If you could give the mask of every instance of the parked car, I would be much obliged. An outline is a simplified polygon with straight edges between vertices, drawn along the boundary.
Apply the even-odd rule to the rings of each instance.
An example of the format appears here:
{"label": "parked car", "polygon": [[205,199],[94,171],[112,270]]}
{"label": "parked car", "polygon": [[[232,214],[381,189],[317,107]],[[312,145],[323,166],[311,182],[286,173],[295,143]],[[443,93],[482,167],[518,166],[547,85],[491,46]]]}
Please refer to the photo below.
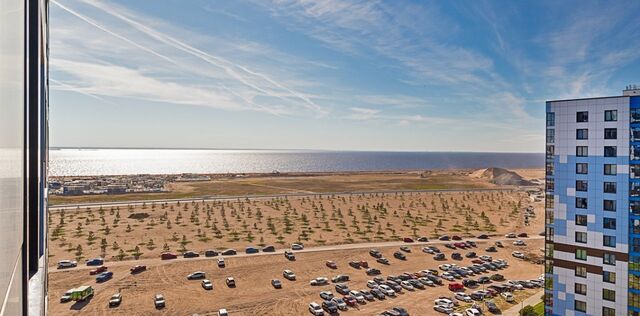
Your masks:
{"label": "parked car", "polygon": [[280,280],[278,279],[272,279],[271,281],[271,285],[276,289],[280,289],[282,288],[282,284]]}
{"label": "parked car", "polygon": [[291,249],[294,250],[303,250],[304,248],[303,244],[299,243],[295,243],[291,245]]}
{"label": "parked car", "polygon": [[188,251],[183,254],[183,258],[192,258],[199,257],[199,253],[192,251]]}
{"label": "parked car", "polygon": [[333,261],[326,261],[326,266],[332,269],[337,269],[337,264]]}
{"label": "parked car", "polygon": [[504,246],[502,242],[500,241],[496,241],[495,244],[496,248],[497,247],[503,248]]}
{"label": "parked car", "polygon": [[218,252],[214,250],[206,250],[205,253],[205,257],[213,257],[218,256]]}
{"label": "parked car", "polygon": [[482,234],[477,237],[479,239],[489,239],[489,236],[486,234]]}
{"label": "parked car", "polygon": [[190,280],[205,279],[206,277],[206,273],[201,271],[197,271],[192,273],[187,276],[187,279]]}
{"label": "parked car", "polygon": [[226,285],[230,288],[234,288],[236,287],[236,283],[234,278],[232,277],[227,277],[225,281]]}
{"label": "parked car", "polygon": [[349,281],[349,275],[341,274],[339,275],[334,276],[331,280],[333,283],[339,283]]}
{"label": "parked car", "polygon": [[517,251],[513,251],[512,254],[513,257],[521,259],[524,259],[525,257],[524,253]]}
{"label": "parked car", "polygon": [[414,241],[412,238],[408,237],[404,237],[403,240],[404,242],[409,243],[413,243]]}
{"label": "parked car", "polygon": [[164,308],[166,303],[164,296],[161,294],[156,294],[154,297],[154,305],[156,309]]}
{"label": "parked car", "polygon": [[245,253],[248,254],[250,254],[259,253],[259,249],[254,247],[246,247],[245,249]]}
{"label": "parked car", "polygon": [[372,295],[376,298],[380,300],[382,300],[386,298],[384,293],[383,293],[381,289],[377,288],[375,288],[370,291]]}
{"label": "parked car", "polygon": [[296,259],[295,256],[292,251],[286,250],[284,253],[285,258],[286,258],[291,261],[294,261]]}
{"label": "parked car", "polygon": [[455,252],[451,254],[451,258],[454,260],[462,260],[463,258],[461,254],[456,252]]}
{"label": "parked car", "polygon": [[89,275],[94,275],[107,271],[108,268],[105,266],[101,266],[97,268],[89,271]]}
{"label": "parked car", "polygon": [[322,306],[323,310],[324,310],[331,315],[338,312],[338,308],[336,304],[333,302],[329,300],[325,300],[322,304]]}
{"label": "parked car", "polygon": [[350,296],[356,299],[357,302],[361,304],[365,303],[365,299],[363,295],[358,291],[354,290],[351,290],[349,293]]}
{"label": "parked car", "polygon": [[220,254],[228,256],[236,255],[237,253],[238,252],[234,249],[228,249],[226,250],[225,250]]}
{"label": "parked car", "polygon": [[409,247],[405,246],[401,246],[400,249],[401,251],[408,252],[408,253],[412,251],[411,250]]}
{"label": "parked car", "polygon": [[464,290],[464,285],[460,283],[454,282],[455,283],[451,283],[448,285],[448,289],[451,291],[459,291]]}
{"label": "parked car", "polygon": [[331,300],[334,296],[332,292],[330,291],[321,291],[319,294],[322,299],[325,300]]}
{"label": "parked car", "polygon": [[337,292],[344,295],[348,294],[350,290],[349,291],[349,287],[345,284],[341,283],[337,284],[335,286],[336,293]]}
{"label": "parked car", "polygon": [[324,277],[318,277],[314,279],[313,278],[310,282],[310,285],[315,286],[319,286],[328,284],[329,282],[328,278]]}
{"label": "parked car", "polygon": [[504,292],[500,294],[504,299],[507,302],[513,302],[515,299],[512,293],[510,292]]}
{"label": "parked car", "polygon": [[526,243],[522,240],[517,240],[513,242],[513,245],[518,246],[526,246]]}
{"label": "parked car", "polygon": [[271,245],[269,245],[262,248],[263,253],[264,252],[275,252],[275,247]]}
{"label": "parked car", "polygon": [[375,275],[380,275],[381,273],[382,272],[378,269],[374,268],[369,268],[366,270],[366,274],[370,276]]}
{"label": "parked car", "polygon": [[475,280],[469,279],[464,279],[462,283],[465,287],[472,288],[477,287],[477,282]]}
{"label": "parked car", "polygon": [[454,298],[456,298],[458,300],[466,302],[472,302],[472,300],[470,296],[465,293],[461,292],[457,292],[456,294],[455,292]]}
{"label": "parked car", "polygon": [[335,303],[339,310],[346,310],[348,309],[347,305],[342,298],[337,297],[333,297],[331,301]]}
{"label": "parked car", "polygon": [[315,302],[311,302],[313,303],[310,303],[308,308],[311,314],[315,316],[323,316],[324,314],[324,313],[321,306]]}
{"label": "parked car", "polygon": [[354,268],[359,269],[360,269],[360,262],[356,261],[351,261],[347,264],[350,264],[348,265]]}
{"label": "parked car", "polygon": [[104,264],[104,260],[101,258],[93,258],[95,259],[90,259],[86,261],[86,265],[89,266],[100,266]]}
{"label": "parked car", "polygon": [[420,237],[416,240],[419,242],[428,242],[429,240],[428,238],[423,236],[424,237]]}
{"label": "parked car", "polygon": [[447,235],[443,235],[438,238],[441,241],[449,241],[450,239],[451,238]]}
{"label": "parked car", "polygon": [[223,258],[219,258],[217,261],[217,263],[218,267],[222,268],[226,267],[225,259]]}
{"label": "parked car", "polygon": [[163,260],[167,260],[176,259],[177,257],[178,256],[174,253],[166,252],[161,254],[161,259]]}
{"label": "parked car", "polygon": [[64,303],[68,302],[72,300],[72,294],[74,291],[74,289],[70,289],[63,294],[60,299],[60,303]]}
{"label": "parked car", "polygon": [[395,290],[394,290],[389,286],[385,284],[381,284],[379,287],[379,290],[387,296],[395,296],[396,294]]}
{"label": "parked car", "polygon": [[395,251],[397,252],[393,252],[395,253],[393,254],[396,259],[405,260],[406,260],[406,256],[400,252],[399,251]]}
{"label": "parked car", "polygon": [[383,257],[376,259],[376,262],[387,265],[389,264],[389,260]]}
{"label": "parked car", "polygon": [[457,242],[453,244],[456,248],[460,248],[465,249],[469,246],[464,242]]}
{"label": "parked car", "polygon": [[520,233],[516,236],[522,238],[527,238],[528,236],[528,234],[523,232],[524,233]]}
{"label": "parked car", "polygon": [[492,301],[486,301],[485,304],[486,307],[489,312],[494,313],[499,313],[500,311],[500,310],[496,304]]}
{"label": "parked car", "polygon": [[382,253],[377,249],[371,249],[369,252],[370,255],[375,258],[380,258],[382,257]]}
{"label": "parked car", "polygon": [[463,239],[459,236],[455,235],[450,238],[455,241],[459,241]]}
{"label": "parked car", "polygon": [[211,281],[207,279],[205,279],[201,281],[201,286],[206,290],[213,290],[213,285]]}
{"label": "parked car", "polygon": [[119,291],[118,293],[113,294],[109,300],[109,304],[108,302],[109,307],[116,307],[120,305],[122,301],[122,295]]}
{"label": "parked car", "polygon": [[146,265],[136,265],[130,269],[130,273],[132,274],[136,274],[141,272],[146,271],[147,268]]}
{"label": "parked car", "polygon": [[507,238],[517,238],[517,235],[514,233],[509,233],[504,236]]}
{"label": "parked car", "polygon": [[217,312],[217,316],[229,316],[229,315],[226,309],[221,309]]}
{"label": "parked car", "polygon": [[449,315],[449,314],[453,312],[453,308],[442,305],[434,305],[434,310],[441,313]]}
{"label": "parked car", "polygon": [[497,250],[495,246],[491,246],[489,247],[488,247],[484,250],[487,252],[497,252]]}
{"label": "parked car", "polygon": [[357,306],[357,300],[353,297],[349,295],[345,295],[343,298],[344,302],[349,306],[353,306],[351,307]]}
{"label": "parked car", "polygon": [[468,316],[480,316],[482,315],[480,311],[477,309],[473,308],[469,308],[465,310],[465,315]]}
{"label": "parked car", "polygon": [[503,281],[505,279],[503,275],[499,274],[493,274],[490,278],[491,280],[496,281]]}
{"label": "parked car", "polygon": [[69,260],[60,260],[58,263],[58,269],[62,269],[76,267],[77,265],[77,261]]}
{"label": "parked car", "polygon": [[294,272],[290,270],[287,269],[283,271],[283,277],[288,280],[293,281],[297,280],[296,279],[296,276]]}
{"label": "parked car", "polygon": [[448,243],[443,245],[446,246],[444,247],[451,249],[456,249],[456,246],[453,244]]}
{"label": "parked car", "polygon": [[363,290],[359,291],[364,297],[367,301],[374,301],[375,299],[375,298],[371,293],[370,291],[366,290]]}
{"label": "parked car", "polygon": [[440,261],[442,260],[445,260],[446,258],[445,254],[443,253],[438,253],[432,257],[434,258],[432,259]]}
{"label": "parked car", "polygon": [[486,284],[491,282],[491,279],[490,278],[486,276],[481,276],[483,277],[478,278],[477,282],[482,284]]}
{"label": "parked car", "polygon": [[96,282],[100,283],[103,282],[104,282],[112,278],[113,276],[113,272],[109,271],[105,272],[103,272],[99,274],[96,278]]}

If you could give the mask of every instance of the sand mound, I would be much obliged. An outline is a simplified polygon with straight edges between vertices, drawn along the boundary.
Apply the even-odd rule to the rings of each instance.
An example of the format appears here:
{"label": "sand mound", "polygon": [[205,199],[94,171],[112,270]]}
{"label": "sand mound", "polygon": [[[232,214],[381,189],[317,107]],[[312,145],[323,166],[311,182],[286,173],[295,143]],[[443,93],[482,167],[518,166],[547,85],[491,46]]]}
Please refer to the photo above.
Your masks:
{"label": "sand mound", "polygon": [[525,180],[519,175],[515,172],[506,169],[498,168],[487,168],[478,170],[470,174],[471,177],[486,179],[490,182],[494,184],[501,185],[533,185],[530,181]]}

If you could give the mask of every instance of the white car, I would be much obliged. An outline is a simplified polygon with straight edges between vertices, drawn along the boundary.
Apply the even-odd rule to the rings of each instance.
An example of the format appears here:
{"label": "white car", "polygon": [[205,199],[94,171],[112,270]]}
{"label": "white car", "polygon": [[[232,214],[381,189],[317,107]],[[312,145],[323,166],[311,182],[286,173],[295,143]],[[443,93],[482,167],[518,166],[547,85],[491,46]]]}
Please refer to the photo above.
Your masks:
{"label": "white car", "polygon": [[201,281],[201,286],[206,290],[213,290],[213,285],[211,281],[207,279],[205,279]]}
{"label": "white car", "polygon": [[464,316],[463,314],[458,312],[453,312],[455,313],[451,313],[447,316]]}
{"label": "white car", "polygon": [[325,285],[329,283],[329,281],[327,277],[318,277],[310,281],[310,285],[314,286],[318,286]]}
{"label": "white car", "polygon": [[484,256],[480,256],[479,259],[484,261],[488,262],[492,261],[492,257],[488,255],[482,255]]}
{"label": "white car", "polygon": [[301,244],[296,243],[292,244],[291,249],[294,250],[303,250],[304,248],[305,247]]}
{"label": "white car", "polygon": [[517,237],[515,233],[508,233],[510,234],[506,234],[505,237],[508,238],[515,238]]}
{"label": "white car", "polygon": [[517,240],[513,242],[513,245],[520,246],[526,246],[526,243],[522,240]]}
{"label": "white car", "polygon": [[451,269],[451,265],[449,264],[442,264],[438,266],[439,269],[443,271],[449,271],[447,270]]}
{"label": "white car", "polygon": [[524,289],[523,285],[522,285],[519,283],[515,281],[511,280],[507,281],[507,283],[513,287],[518,290],[522,290]]}
{"label": "white car", "polygon": [[390,296],[395,296],[396,294],[396,293],[392,288],[385,284],[381,284],[380,286],[379,284],[379,288],[385,295]]}
{"label": "white car", "polygon": [[343,310],[347,310],[348,308],[346,303],[343,299],[338,297],[335,297],[330,300],[333,302],[337,305],[338,309]]}
{"label": "white car", "polygon": [[441,277],[442,278],[448,281],[454,281],[455,279],[455,277],[451,274],[448,272],[446,272],[442,274]]}
{"label": "white car", "polygon": [[434,304],[438,306],[443,306],[451,308],[455,307],[453,301],[450,300],[445,298],[441,298],[434,300]]}
{"label": "white car", "polygon": [[58,262],[58,269],[69,268],[78,266],[77,265],[77,261],[69,260],[62,260]]}
{"label": "white car", "polygon": [[401,282],[400,283],[400,284],[403,288],[407,290],[412,291],[414,290],[414,287],[407,281],[403,281]]}
{"label": "white car", "polygon": [[434,253],[433,249],[426,247],[424,247],[423,249],[422,247],[422,251],[429,254],[435,254],[435,251]]}
{"label": "white car", "polygon": [[512,302],[514,301],[514,297],[512,293],[508,292],[505,292],[501,293],[501,295],[505,300],[507,302]]}
{"label": "white car", "polygon": [[219,267],[225,267],[225,262],[224,258],[219,258],[217,261],[218,268]]}
{"label": "white car", "polygon": [[524,259],[525,257],[525,255],[521,252],[517,251],[513,251],[512,254],[512,256],[520,259]]}
{"label": "white car", "polygon": [[463,301],[466,302],[472,302],[472,300],[470,296],[462,292],[456,292],[454,296],[457,300]]}
{"label": "white car", "polygon": [[367,287],[373,289],[378,287],[378,285],[375,281],[371,280],[368,280],[367,283]]}
{"label": "white car", "polygon": [[313,302],[309,304],[309,310],[312,315],[319,316],[323,316],[324,314],[324,313],[321,307],[318,303],[314,302]]}
{"label": "white car", "polygon": [[426,277],[422,277],[418,279],[422,284],[429,286],[435,286],[435,284],[431,280]]}
{"label": "white car", "polygon": [[217,314],[219,316],[227,316],[229,315],[226,309],[220,309]]}
{"label": "white car", "polygon": [[481,312],[477,309],[473,308],[469,308],[465,310],[465,314],[468,316],[481,316]]}
{"label": "white car", "polygon": [[287,269],[283,271],[283,277],[291,281],[296,280],[296,276],[294,272],[290,270]]}
{"label": "white car", "polygon": [[448,307],[443,305],[436,305],[433,307],[435,311],[446,314],[453,312],[453,308]]}
{"label": "white car", "polygon": [[358,303],[365,303],[365,298],[359,291],[351,290],[348,294],[355,298]]}

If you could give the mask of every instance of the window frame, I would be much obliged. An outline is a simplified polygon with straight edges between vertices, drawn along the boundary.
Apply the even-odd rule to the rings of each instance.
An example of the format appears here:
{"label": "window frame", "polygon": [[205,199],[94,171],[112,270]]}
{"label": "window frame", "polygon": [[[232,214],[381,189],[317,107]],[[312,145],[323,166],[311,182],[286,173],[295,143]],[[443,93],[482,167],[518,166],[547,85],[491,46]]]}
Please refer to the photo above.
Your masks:
{"label": "window frame", "polygon": [[589,122],[589,112],[587,111],[577,111],[576,114],[576,122],[578,123],[582,123]]}
{"label": "window frame", "polygon": [[587,140],[589,139],[588,134],[589,134],[588,131],[590,130],[586,129],[576,129],[576,140]]}
{"label": "window frame", "polygon": [[604,121],[607,122],[613,122],[617,121],[617,110],[605,110],[604,113]]}
{"label": "window frame", "polygon": [[617,128],[605,128],[604,131],[604,139],[607,140],[613,140],[617,139]]}

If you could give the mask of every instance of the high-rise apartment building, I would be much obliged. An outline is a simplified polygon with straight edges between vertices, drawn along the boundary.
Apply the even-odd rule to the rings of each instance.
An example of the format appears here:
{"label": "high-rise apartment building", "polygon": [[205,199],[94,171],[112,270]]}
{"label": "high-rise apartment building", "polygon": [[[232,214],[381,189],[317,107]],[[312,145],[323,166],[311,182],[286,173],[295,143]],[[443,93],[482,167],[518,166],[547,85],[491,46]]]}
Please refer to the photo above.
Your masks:
{"label": "high-rise apartment building", "polygon": [[545,315],[640,315],[640,90],[630,85],[620,96],[551,101],[546,102],[546,214]]}

